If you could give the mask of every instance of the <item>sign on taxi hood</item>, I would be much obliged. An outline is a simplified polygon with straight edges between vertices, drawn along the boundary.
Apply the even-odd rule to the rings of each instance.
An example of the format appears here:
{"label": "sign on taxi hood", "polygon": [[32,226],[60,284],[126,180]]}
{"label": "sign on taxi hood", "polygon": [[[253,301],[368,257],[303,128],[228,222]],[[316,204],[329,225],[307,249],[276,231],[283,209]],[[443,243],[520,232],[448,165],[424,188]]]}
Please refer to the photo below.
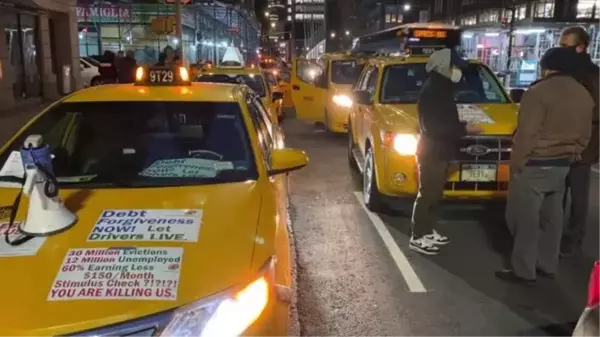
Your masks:
{"label": "sign on taxi hood", "polygon": [[[517,121],[516,106],[511,103],[504,103],[502,104],[457,104],[457,109],[462,120],[480,124],[484,129],[484,134],[507,135],[511,135],[514,131]],[[381,112],[383,117],[388,121],[388,125],[395,125],[403,129],[406,128],[417,130],[418,124],[418,119],[417,104],[397,104],[389,105],[381,105]]]}
{"label": "sign on taxi hood", "polygon": [[[134,189],[63,190],[60,194],[68,208],[78,215],[79,221],[74,227],[60,234],[48,237],[30,247],[27,254],[0,254],[0,286],[4,291],[0,313],[4,324],[0,325],[0,335],[60,335],[80,332],[138,318],[177,307],[219,292],[245,281],[250,270],[261,203],[260,193],[255,185],[246,182],[188,187],[170,187]],[[13,204],[16,189],[0,188],[0,206]],[[22,221],[25,212],[18,212],[17,221]],[[4,242],[2,238],[0,245],[0,251],[5,251]],[[3,218],[0,223],[6,223],[8,219]]]}

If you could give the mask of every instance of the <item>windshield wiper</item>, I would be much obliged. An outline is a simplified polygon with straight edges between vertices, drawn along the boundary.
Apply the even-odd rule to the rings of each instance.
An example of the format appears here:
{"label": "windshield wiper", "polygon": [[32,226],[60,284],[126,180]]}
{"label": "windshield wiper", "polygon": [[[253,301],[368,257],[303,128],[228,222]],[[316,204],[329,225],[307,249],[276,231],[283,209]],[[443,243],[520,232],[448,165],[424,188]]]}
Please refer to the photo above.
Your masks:
{"label": "windshield wiper", "polygon": [[17,183],[22,184],[24,183],[24,179],[22,177],[10,176],[0,176],[0,182]]}

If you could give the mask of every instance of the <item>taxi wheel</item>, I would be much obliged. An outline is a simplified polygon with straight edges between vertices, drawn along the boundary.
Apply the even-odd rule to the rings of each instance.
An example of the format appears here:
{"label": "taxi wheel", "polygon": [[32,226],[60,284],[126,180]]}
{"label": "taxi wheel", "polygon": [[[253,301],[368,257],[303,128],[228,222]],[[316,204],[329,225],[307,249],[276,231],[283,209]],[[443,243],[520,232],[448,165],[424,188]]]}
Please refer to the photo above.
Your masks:
{"label": "taxi wheel", "polygon": [[324,112],[324,123],[325,131],[327,132],[331,132],[329,124],[329,115],[327,109],[325,109]]}
{"label": "taxi wheel", "polygon": [[378,189],[375,171],[374,154],[372,149],[369,145],[365,158],[365,163],[363,173],[363,196],[364,202],[366,206],[370,211],[375,212],[381,212],[383,209],[382,195],[380,193]]}
{"label": "taxi wheel", "polygon": [[350,168],[354,171],[358,169],[358,167],[354,155],[353,151],[355,146],[355,141],[354,143],[352,128],[350,124],[348,124],[348,134],[347,132],[348,138],[348,161]]}

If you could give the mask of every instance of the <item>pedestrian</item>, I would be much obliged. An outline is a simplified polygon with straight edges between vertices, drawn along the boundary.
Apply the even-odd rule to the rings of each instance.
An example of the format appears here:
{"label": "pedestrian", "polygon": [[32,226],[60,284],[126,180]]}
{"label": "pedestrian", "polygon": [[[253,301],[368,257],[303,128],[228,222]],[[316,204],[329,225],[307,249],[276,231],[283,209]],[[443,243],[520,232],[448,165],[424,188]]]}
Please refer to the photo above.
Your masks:
{"label": "pedestrian", "polygon": [[455,84],[461,80],[462,76],[461,68],[466,68],[467,62],[453,49],[447,48],[435,52],[431,55],[426,65],[426,70],[429,75],[422,88],[417,105],[420,134],[419,146],[417,153],[419,188],[413,209],[412,224],[412,234],[409,243],[409,248],[418,252],[429,255],[439,254],[439,245],[448,244],[450,239],[439,234],[434,228],[439,214],[438,208],[443,195],[444,186],[447,180],[447,172],[449,161],[453,159],[459,148],[459,139],[469,133],[479,133],[483,131],[480,126],[460,122],[459,116],[454,98]]}
{"label": "pedestrian", "polygon": [[510,164],[510,175],[506,211],[506,221],[509,229],[513,236],[513,245],[510,260],[510,268],[496,272],[496,278],[513,283],[529,284],[535,281],[537,276],[553,278],[557,270],[559,253],[563,224],[563,209],[561,205],[565,187],[565,180],[572,162],[578,159],[590,140],[592,113],[594,102],[584,87],[574,77],[578,57],[574,50],[558,47],[549,49],[540,60],[543,78],[526,91],[521,99],[518,124],[513,140]]}
{"label": "pedestrian", "polygon": [[137,63],[135,59],[134,52],[131,50],[127,50],[125,54],[120,63],[118,70],[118,79],[119,83],[133,83],[135,79],[135,74],[137,67]]}
{"label": "pedestrian", "polygon": [[576,26],[567,28],[562,33],[559,41],[560,46],[574,49],[579,54],[578,68],[576,72],[576,78],[588,91],[595,103],[592,118],[592,134],[589,144],[583,152],[580,160],[571,165],[566,181],[566,188],[563,203],[565,211],[571,214],[565,226],[561,246],[561,256],[566,257],[572,256],[576,252],[580,252],[585,232],[589,202],[589,190],[591,166],[599,162],[599,109],[599,98],[600,94],[599,81],[599,67],[593,63],[590,56],[587,52],[590,38],[584,28]]}

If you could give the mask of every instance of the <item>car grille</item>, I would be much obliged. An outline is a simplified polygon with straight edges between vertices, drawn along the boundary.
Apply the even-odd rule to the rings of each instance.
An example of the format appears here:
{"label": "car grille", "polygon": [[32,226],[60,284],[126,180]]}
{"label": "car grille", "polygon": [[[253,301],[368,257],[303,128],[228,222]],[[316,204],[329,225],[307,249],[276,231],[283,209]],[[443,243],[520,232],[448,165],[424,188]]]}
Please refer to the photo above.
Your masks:
{"label": "car grille", "polygon": [[170,311],[163,312],[138,319],[91,330],[89,330],[73,334],[67,336],[145,336],[152,336],[156,331],[160,327],[170,318],[173,311],[169,310]]}
{"label": "car grille", "polygon": [[[512,137],[508,136],[468,136],[461,139],[459,146],[459,150],[455,157],[451,162],[463,164],[506,164],[510,159],[512,141]],[[456,191],[506,191],[508,187],[508,182],[465,182],[459,181],[457,182],[447,182],[445,186],[445,190]]]}
{"label": "car grille", "polygon": [[491,163],[506,162],[510,160],[512,140],[510,136],[468,136],[461,139],[459,146],[459,151],[454,161],[464,163]]}

